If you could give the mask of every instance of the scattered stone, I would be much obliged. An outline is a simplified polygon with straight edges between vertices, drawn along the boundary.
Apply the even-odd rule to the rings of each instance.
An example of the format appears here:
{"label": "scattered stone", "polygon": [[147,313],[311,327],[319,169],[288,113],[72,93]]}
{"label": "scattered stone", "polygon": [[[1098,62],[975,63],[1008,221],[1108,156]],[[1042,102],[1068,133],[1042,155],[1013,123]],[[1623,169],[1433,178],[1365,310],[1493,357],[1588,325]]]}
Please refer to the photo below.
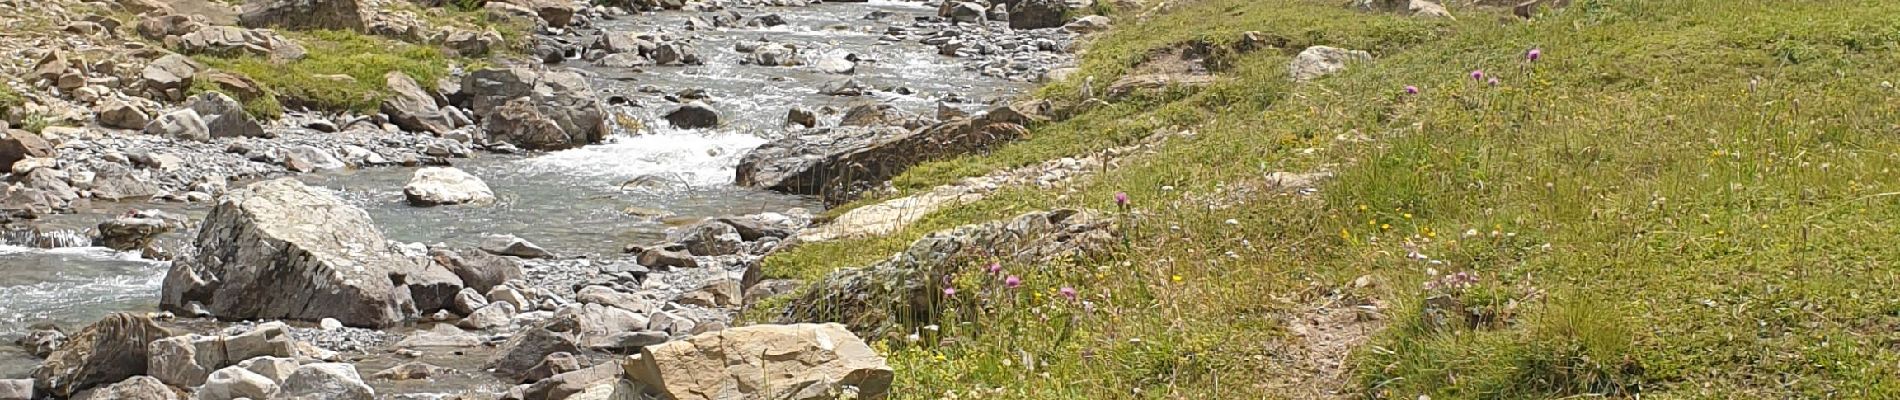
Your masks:
{"label": "scattered stone", "polygon": [[554,254],[524,239],[510,235],[488,235],[483,238],[480,246],[480,250],[496,255],[517,257],[530,259],[553,258]]}
{"label": "scattered stone", "polygon": [[415,132],[424,132],[440,135],[453,130],[455,125],[437,103],[435,97],[422,88],[413,78],[400,71],[390,71],[385,76],[386,84],[391,94],[381,103],[381,111],[389,116],[392,123],[405,130]]}
{"label": "scattered stone", "polygon": [[398,365],[378,372],[372,375],[373,378],[378,379],[396,381],[429,379],[447,374],[450,370],[446,368],[419,362],[411,362]]}
{"label": "scattered stone", "polygon": [[296,172],[311,172],[342,169],[347,166],[330,151],[310,145],[299,145],[283,149],[284,165],[287,169]]}
{"label": "scattered stone", "polygon": [[198,113],[188,108],[184,108],[163,114],[149,123],[143,128],[143,132],[147,134],[171,138],[180,140],[197,141],[201,142],[210,140],[211,136],[207,125]]}
{"label": "scattered stone", "polygon": [[243,110],[242,104],[227,95],[216,92],[206,92],[192,98],[186,103],[186,107],[194,111],[203,119],[211,138],[235,138],[240,137],[249,138],[268,137],[261,125]]}
{"label": "scattered stone", "polygon": [[205,383],[210,372],[250,359],[260,357],[293,357],[297,355],[296,344],[288,335],[288,328],[282,323],[263,324],[244,334],[233,336],[214,336],[190,335],[169,337],[151,342],[147,347],[149,355],[147,373],[167,384],[182,387],[194,387]]}
{"label": "scattered stone", "polygon": [[[603,139],[608,131],[599,100],[587,79],[578,73],[561,71],[538,72],[525,68],[476,70],[466,78],[462,87],[472,106],[470,111],[491,121],[487,127],[492,140],[534,150],[559,150],[598,142]],[[509,123],[497,124],[491,120],[506,118]],[[505,106],[515,109],[506,112],[497,111]],[[519,108],[532,108],[532,114]],[[554,128],[547,127],[550,121]]]}
{"label": "scattered stone", "polygon": [[799,324],[795,325],[754,325],[698,335],[687,339],[643,348],[641,355],[625,364],[626,374],[642,385],[649,396],[685,400],[706,400],[736,398],[811,399],[832,398],[837,393],[856,393],[855,398],[872,399],[886,397],[895,373],[880,356],[854,334],[837,324]]}
{"label": "scattered stone", "polygon": [[0,172],[13,172],[13,165],[24,159],[33,158],[48,158],[57,157],[58,153],[55,149],[54,145],[39,135],[28,131],[15,129],[4,130],[5,136],[0,139]]}
{"label": "scattered stone", "polygon": [[198,389],[195,399],[202,400],[269,399],[280,390],[279,383],[269,377],[241,366],[232,366],[217,370],[209,375],[202,387]]}
{"label": "scattered stone", "polygon": [[101,102],[97,107],[98,111],[97,120],[102,126],[123,129],[142,129],[150,122],[151,118],[147,111],[132,102],[115,99],[109,99]]}
{"label": "scattered stone", "polygon": [[735,254],[739,251],[743,240],[736,228],[722,222],[709,220],[688,227],[682,231],[676,239],[683,246],[692,254],[698,256],[719,256]]}
{"label": "scattered stone", "polygon": [[807,128],[812,128],[818,125],[816,114],[809,110],[801,107],[795,106],[788,111],[786,125],[798,125]]}
{"label": "scattered stone", "polygon": [[644,249],[637,255],[637,263],[643,266],[655,268],[699,268],[699,263],[681,247],[677,249],[663,248],[652,248]]}
{"label": "scattered stone", "polygon": [[682,295],[677,301],[682,304],[713,308],[721,308],[738,306],[744,300],[740,293],[740,286],[738,282],[728,279],[721,279],[709,283],[697,290]]}
{"label": "scattered stone", "polygon": [[493,369],[495,374],[515,382],[523,381],[527,373],[549,355],[562,352],[577,353],[581,351],[570,331],[577,328],[571,320],[551,319],[525,329],[503,344],[489,360],[488,367]]}
{"label": "scattered stone", "polygon": [[328,190],[310,187],[289,178],[260,182],[225,195],[206,217],[195,244],[199,254],[175,261],[163,285],[162,308],[183,313],[189,303],[200,303],[219,318],[316,320],[330,316],[350,326],[378,328],[390,326],[417,312],[404,280],[429,273],[421,266],[391,249],[366,212],[348,204]]}
{"label": "scattered stone", "polygon": [[33,356],[39,358],[46,358],[67,341],[68,336],[55,325],[49,324],[37,324],[29,328],[26,334],[18,338],[13,342],[18,346],[25,349]]}
{"label": "scattered stone", "polygon": [[251,28],[261,28],[276,27],[295,30],[342,30],[367,33],[369,25],[368,13],[374,11],[358,0],[248,0],[243,6],[239,21],[241,25]]}
{"label": "scattered stone", "polygon": [[[73,397],[80,400],[106,399],[119,400],[179,400],[180,398],[174,390],[155,379],[147,376],[134,376],[101,389],[99,389]],[[82,397],[86,399],[78,399]]]}
{"label": "scattered stone", "polygon": [[1067,21],[1067,16],[1071,10],[1066,0],[1022,0],[1014,2],[1009,12],[1009,28],[1021,30],[1051,28],[1062,27]]}
{"label": "scattered stone", "polygon": [[455,325],[461,328],[476,330],[485,330],[508,326],[517,311],[517,306],[508,302],[499,301],[488,304],[478,309]]}
{"label": "scattered stone", "polygon": [[1292,80],[1301,82],[1307,81],[1342,71],[1351,63],[1371,61],[1371,55],[1365,51],[1349,50],[1325,46],[1312,46],[1302,51],[1290,62],[1289,69]]}

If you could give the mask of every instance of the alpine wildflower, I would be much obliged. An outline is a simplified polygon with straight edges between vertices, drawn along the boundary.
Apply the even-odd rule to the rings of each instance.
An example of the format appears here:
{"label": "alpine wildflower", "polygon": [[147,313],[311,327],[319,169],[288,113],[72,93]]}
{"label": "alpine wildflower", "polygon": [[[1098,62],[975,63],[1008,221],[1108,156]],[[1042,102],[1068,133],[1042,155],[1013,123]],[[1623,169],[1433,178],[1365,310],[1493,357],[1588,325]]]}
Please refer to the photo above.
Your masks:
{"label": "alpine wildflower", "polygon": [[1129,195],[1125,192],[1117,192],[1114,196],[1115,201],[1118,207],[1125,209],[1129,206]]}
{"label": "alpine wildflower", "polygon": [[946,287],[942,290],[945,297],[954,297],[957,291],[956,291],[955,287]]}
{"label": "alpine wildflower", "polygon": [[1077,296],[1077,291],[1071,287],[1065,286],[1059,289],[1058,293],[1065,298],[1071,301],[1075,300]]}
{"label": "alpine wildflower", "polygon": [[1527,52],[1526,57],[1529,62],[1537,62],[1541,59],[1542,53],[1541,48],[1532,48]]}
{"label": "alpine wildflower", "polygon": [[987,272],[993,275],[1001,273],[1003,269],[1000,263],[991,263],[987,268]]}
{"label": "alpine wildflower", "polygon": [[1405,94],[1410,95],[1416,95],[1420,93],[1420,89],[1415,86],[1408,85],[1404,87]]}
{"label": "alpine wildflower", "polygon": [[1497,86],[1501,83],[1499,79],[1495,77],[1490,77],[1487,83],[1491,86]]}
{"label": "alpine wildflower", "polygon": [[1006,277],[1004,281],[1005,286],[1012,289],[1020,287],[1022,283],[1022,279],[1015,275],[1011,275]]}
{"label": "alpine wildflower", "polygon": [[1473,70],[1470,74],[1471,78],[1475,81],[1483,81],[1486,76],[1482,68],[1477,70]]}

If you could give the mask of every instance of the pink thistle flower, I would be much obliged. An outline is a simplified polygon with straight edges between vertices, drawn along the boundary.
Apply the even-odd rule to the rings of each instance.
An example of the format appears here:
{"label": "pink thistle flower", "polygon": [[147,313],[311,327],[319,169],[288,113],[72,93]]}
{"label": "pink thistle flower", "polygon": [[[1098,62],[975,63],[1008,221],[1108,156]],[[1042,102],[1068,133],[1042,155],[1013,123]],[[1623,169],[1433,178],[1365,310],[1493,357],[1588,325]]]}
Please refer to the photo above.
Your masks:
{"label": "pink thistle flower", "polygon": [[1129,195],[1125,192],[1118,192],[1113,196],[1118,206],[1126,207],[1129,202]]}
{"label": "pink thistle flower", "polygon": [[1478,81],[1483,81],[1486,76],[1482,68],[1477,70],[1473,70],[1470,75],[1473,80]]}
{"label": "pink thistle flower", "polygon": [[1415,95],[1419,94],[1420,90],[1418,87],[1409,85],[1404,87],[1404,92],[1409,95]]}
{"label": "pink thistle flower", "polygon": [[1072,301],[1076,299],[1077,295],[1077,291],[1071,287],[1066,286],[1059,289],[1058,293],[1065,298]]}
{"label": "pink thistle flower", "polygon": [[957,291],[955,287],[946,287],[942,290],[945,297],[954,297]]}
{"label": "pink thistle flower", "polygon": [[1006,278],[1004,282],[1006,287],[1013,289],[1022,286],[1022,281],[1019,277],[1014,275],[1011,275]]}
{"label": "pink thistle flower", "polygon": [[998,263],[992,263],[987,267],[987,271],[991,274],[999,274],[1003,271],[1003,267]]}
{"label": "pink thistle flower", "polygon": [[1487,83],[1491,86],[1497,86],[1501,83],[1499,79],[1495,77],[1490,77]]}
{"label": "pink thistle flower", "polygon": [[1540,48],[1533,48],[1528,51],[1526,55],[1527,60],[1531,62],[1537,62],[1540,58],[1541,60],[1542,52]]}

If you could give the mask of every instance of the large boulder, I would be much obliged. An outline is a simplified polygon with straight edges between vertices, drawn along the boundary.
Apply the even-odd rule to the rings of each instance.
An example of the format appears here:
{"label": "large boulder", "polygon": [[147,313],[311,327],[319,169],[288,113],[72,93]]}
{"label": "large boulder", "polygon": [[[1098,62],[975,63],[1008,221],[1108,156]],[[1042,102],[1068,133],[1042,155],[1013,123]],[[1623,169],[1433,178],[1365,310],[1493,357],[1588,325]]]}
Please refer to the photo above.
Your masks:
{"label": "large boulder", "polygon": [[284,381],[279,392],[270,400],[375,400],[375,391],[364,382],[353,364],[342,363],[320,363],[300,366]]}
{"label": "large boulder", "polygon": [[989,263],[997,255],[1008,257],[1005,262],[1039,266],[1049,260],[1090,255],[1120,243],[1115,237],[1114,219],[1095,213],[1070,210],[1027,213],[1013,218],[968,225],[931,233],[911,243],[908,248],[882,261],[860,268],[843,268],[828,275],[786,306],[785,320],[841,322],[858,331],[881,335],[877,330],[893,326],[921,326],[937,322],[915,318],[928,318],[910,310],[939,309],[943,289],[940,277],[963,273],[960,269]]}
{"label": "large boulder", "polygon": [[40,392],[62,398],[69,397],[80,391],[97,386],[117,382],[146,373],[148,360],[147,344],[172,335],[169,331],[157,325],[148,317],[127,313],[117,313],[109,315],[71,336],[68,341],[52,353],[32,374]]}
{"label": "large boulder", "polygon": [[524,380],[529,372],[549,355],[561,352],[580,353],[575,331],[580,328],[578,322],[564,318],[552,318],[522,330],[506,342],[489,358],[487,365],[497,375],[516,382]]}
{"label": "large boulder", "polygon": [[1009,26],[1013,29],[1038,29],[1062,27],[1068,22],[1067,18],[1070,8],[1066,0],[1017,0],[1009,11]]}
{"label": "large boulder", "polygon": [[[522,110],[515,110],[515,120],[543,120],[552,122],[559,134],[532,131],[516,132],[522,125],[506,125],[501,128],[515,128],[496,133],[494,124],[489,126],[493,140],[505,142],[513,138],[536,139],[531,143],[513,143],[523,148],[552,150],[570,148],[598,142],[606,137],[607,129],[603,109],[591,85],[585,77],[570,71],[551,71],[541,72],[526,68],[506,68],[475,71],[464,80],[463,91],[469,98],[471,112],[484,118],[496,118],[497,110],[520,98],[540,117],[527,118]],[[545,130],[543,123],[525,125]]]}
{"label": "large boulder", "polygon": [[188,108],[183,108],[159,115],[143,128],[144,133],[178,140],[199,141],[207,141],[211,138],[209,127],[197,112]]}
{"label": "large boulder", "polygon": [[418,170],[403,189],[407,202],[414,206],[431,206],[473,203],[486,203],[495,201],[495,196],[491,189],[479,178],[455,168],[445,167],[429,167]]}
{"label": "large boulder", "polygon": [[386,85],[390,91],[390,95],[381,105],[381,111],[389,116],[390,120],[406,131],[431,133],[439,135],[447,133],[453,129],[455,125],[437,102],[436,97],[432,95],[411,77],[400,71],[390,71],[385,75]]}
{"label": "large boulder", "polygon": [[613,382],[622,376],[624,370],[620,365],[608,363],[556,375],[550,378],[537,382],[523,390],[522,400],[555,400],[574,399],[576,395],[600,384]]}
{"label": "large boulder", "polygon": [[1025,121],[1004,107],[981,117],[952,120],[913,130],[890,127],[842,127],[812,130],[765,144],[744,156],[736,170],[736,181],[739,185],[764,188],[789,193],[822,196],[827,204],[843,204],[863,191],[877,186],[914,165],[927,161],[981,152],[1026,135]]}
{"label": "large boulder", "polygon": [[1372,57],[1367,51],[1349,50],[1326,46],[1312,46],[1302,51],[1289,62],[1289,73],[1292,80],[1300,82],[1307,81],[1342,71],[1351,63],[1370,61]]}
{"label": "large boulder", "polygon": [[242,6],[239,24],[251,28],[279,27],[296,30],[342,30],[366,33],[369,26],[369,14],[373,11],[362,0],[249,0]]}
{"label": "large boulder", "polygon": [[[397,324],[418,311],[406,281],[434,273],[391,249],[366,212],[348,204],[327,189],[309,187],[289,178],[256,183],[225,195],[207,215],[196,240],[197,254],[176,260],[164,283],[160,306],[168,310],[185,311],[197,302],[216,317],[232,319],[287,319],[313,321],[331,317],[349,326],[380,328]],[[439,273],[449,275],[429,280],[454,279],[446,270]],[[453,298],[452,290],[443,299]]]}
{"label": "large boulder", "polygon": [[679,107],[663,116],[671,126],[682,129],[700,129],[717,127],[721,120],[719,113],[707,104],[695,101]]}
{"label": "large boulder", "polygon": [[708,400],[750,398],[788,399],[832,399],[839,393],[855,393],[857,399],[883,399],[888,393],[895,374],[885,360],[854,334],[838,324],[798,324],[794,325],[756,325],[729,329],[644,348],[640,356],[624,364],[626,372],[648,396],[679,400]]}
{"label": "large boulder", "polygon": [[94,241],[95,245],[121,251],[138,251],[151,248],[157,236],[170,232],[180,224],[158,216],[146,215],[135,215],[119,217],[100,223],[97,228],[99,234]]}
{"label": "large boulder", "polygon": [[5,137],[0,137],[0,172],[12,172],[12,166],[19,161],[29,158],[49,158],[58,156],[53,144],[37,134],[24,130],[8,129],[0,131],[5,133]]}
{"label": "large boulder", "polygon": [[112,128],[127,129],[143,129],[151,120],[150,112],[136,102],[112,98],[102,100],[95,106],[98,110],[96,119],[101,126]]}
{"label": "large boulder", "polygon": [[185,96],[185,91],[192,86],[193,79],[204,67],[186,56],[177,54],[168,54],[148,64],[141,72],[141,85],[150,93],[158,98],[170,100],[182,100]]}
{"label": "large boulder", "polygon": [[486,130],[493,142],[510,144],[528,149],[543,150],[558,150],[577,146],[581,144],[555,121],[533,105],[532,101],[527,98],[519,98],[491,111],[494,112],[485,118]]}

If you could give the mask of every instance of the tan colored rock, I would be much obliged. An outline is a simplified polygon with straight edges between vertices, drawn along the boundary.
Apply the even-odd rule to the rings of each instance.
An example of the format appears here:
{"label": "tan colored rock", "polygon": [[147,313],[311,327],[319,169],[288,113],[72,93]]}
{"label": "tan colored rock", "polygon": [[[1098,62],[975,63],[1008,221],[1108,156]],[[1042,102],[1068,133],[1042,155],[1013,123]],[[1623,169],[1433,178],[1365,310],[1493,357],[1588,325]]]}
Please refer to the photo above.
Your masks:
{"label": "tan colored rock", "polygon": [[729,329],[644,348],[639,357],[624,364],[626,372],[646,394],[676,400],[773,399],[829,399],[834,398],[883,399],[887,394],[895,374],[884,360],[859,338],[838,324],[798,324],[794,325],[758,325]]}

